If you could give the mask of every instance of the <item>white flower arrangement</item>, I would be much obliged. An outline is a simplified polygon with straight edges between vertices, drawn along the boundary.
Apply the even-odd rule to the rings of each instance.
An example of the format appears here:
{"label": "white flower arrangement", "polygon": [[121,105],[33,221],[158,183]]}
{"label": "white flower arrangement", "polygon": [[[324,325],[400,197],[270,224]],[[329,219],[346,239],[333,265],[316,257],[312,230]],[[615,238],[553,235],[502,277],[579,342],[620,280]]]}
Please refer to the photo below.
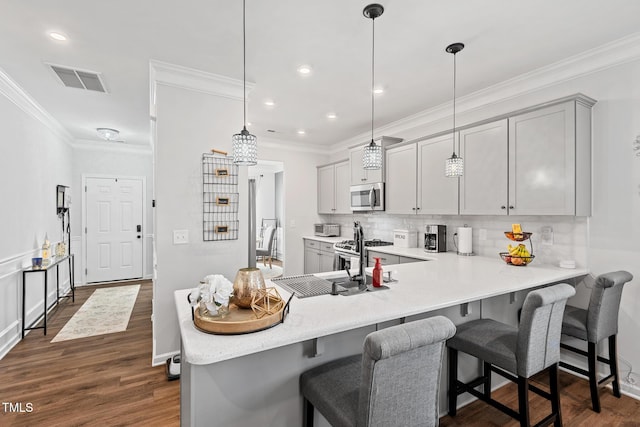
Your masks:
{"label": "white flower arrangement", "polygon": [[192,291],[189,297],[192,306],[195,307],[200,303],[204,305],[211,315],[216,315],[221,307],[227,307],[230,299],[233,293],[233,283],[221,275],[209,275],[204,278],[199,286]]}

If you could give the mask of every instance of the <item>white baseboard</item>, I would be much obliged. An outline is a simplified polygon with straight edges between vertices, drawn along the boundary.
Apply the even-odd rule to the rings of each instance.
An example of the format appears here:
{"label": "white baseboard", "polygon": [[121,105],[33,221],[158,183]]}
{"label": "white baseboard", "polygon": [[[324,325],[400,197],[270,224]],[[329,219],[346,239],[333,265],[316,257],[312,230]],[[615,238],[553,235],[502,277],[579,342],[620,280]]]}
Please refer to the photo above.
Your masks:
{"label": "white baseboard", "polygon": [[166,364],[166,360],[176,355],[180,355],[180,351],[174,351],[176,352],[171,352],[162,354],[160,355],[156,355],[154,354],[152,362],[152,366],[158,366]]}
{"label": "white baseboard", "polygon": [[6,337],[6,342],[0,349],[0,360],[2,360],[9,352],[20,340],[20,331],[21,325],[19,320],[14,321],[12,323],[2,331],[0,333],[0,341]]}

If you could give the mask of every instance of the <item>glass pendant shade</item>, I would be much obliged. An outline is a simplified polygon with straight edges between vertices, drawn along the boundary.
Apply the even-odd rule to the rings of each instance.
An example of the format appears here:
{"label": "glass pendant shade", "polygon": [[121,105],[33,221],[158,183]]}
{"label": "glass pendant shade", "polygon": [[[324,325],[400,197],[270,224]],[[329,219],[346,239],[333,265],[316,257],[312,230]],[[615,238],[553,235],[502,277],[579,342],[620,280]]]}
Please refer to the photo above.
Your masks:
{"label": "glass pendant shade", "polygon": [[445,177],[459,177],[463,176],[464,166],[464,162],[462,157],[458,157],[454,152],[451,157],[446,160],[445,169]]}
{"label": "glass pendant shade", "polygon": [[232,138],[233,148],[233,162],[238,165],[244,165],[251,166],[257,164],[257,140],[256,136],[249,133],[245,126],[239,134],[234,134]]}
{"label": "glass pendant shade", "polygon": [[382,169],[382,153],[381,146],[378,145],[372,140],[370,144],[365,147],[363,153],[363,168],[368,170],[375,169]]}

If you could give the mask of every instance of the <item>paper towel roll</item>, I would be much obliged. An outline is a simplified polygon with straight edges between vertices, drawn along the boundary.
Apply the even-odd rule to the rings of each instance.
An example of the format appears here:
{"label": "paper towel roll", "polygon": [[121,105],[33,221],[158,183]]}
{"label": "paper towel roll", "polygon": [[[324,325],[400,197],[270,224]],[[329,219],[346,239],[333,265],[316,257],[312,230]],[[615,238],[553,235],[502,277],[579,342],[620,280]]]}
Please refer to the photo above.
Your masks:
{"label": "paper towel roll", "polygon": [[471,255],[473,251],[472,246],[472,227],[460,227],[457,229],[458,243],[458,254],[465,255]]}

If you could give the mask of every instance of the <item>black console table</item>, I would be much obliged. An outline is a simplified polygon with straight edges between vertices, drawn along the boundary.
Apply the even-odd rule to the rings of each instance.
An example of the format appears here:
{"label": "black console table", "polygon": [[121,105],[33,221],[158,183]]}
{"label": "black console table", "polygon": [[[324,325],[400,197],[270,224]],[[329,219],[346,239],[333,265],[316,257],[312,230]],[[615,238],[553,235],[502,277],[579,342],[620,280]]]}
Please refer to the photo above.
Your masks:
{"label": "black console table", "polygon": [[[44,329],[44,335],[46,335],[47,327],[47,312],[53,305],[57,305],[60,299],[65,298],[71,298],[74,303],[75,301],[74,270],[74,255],[70,254],[62,257],[54,257],[49,265],[38,268],[27,268],[22,271],[23,278],[22,283],[22,337],[24,340],[25,330],[40,329]],[[33,273],[44,273],[44,312],[33,322],[29,326],[25,326],[26,318],[26,303],[25,299],[26,293],[26,275]],[[69,275],[71,291],[71,295],[60,296],[59,283],[59,265],[68,260],[69,268]],[[48,291],[48,276],[47,272],[55,266],[56,270],[56,299],[54,303],[47,307]],[[33,326],[42,318],[44,317],[43,326]]]}

